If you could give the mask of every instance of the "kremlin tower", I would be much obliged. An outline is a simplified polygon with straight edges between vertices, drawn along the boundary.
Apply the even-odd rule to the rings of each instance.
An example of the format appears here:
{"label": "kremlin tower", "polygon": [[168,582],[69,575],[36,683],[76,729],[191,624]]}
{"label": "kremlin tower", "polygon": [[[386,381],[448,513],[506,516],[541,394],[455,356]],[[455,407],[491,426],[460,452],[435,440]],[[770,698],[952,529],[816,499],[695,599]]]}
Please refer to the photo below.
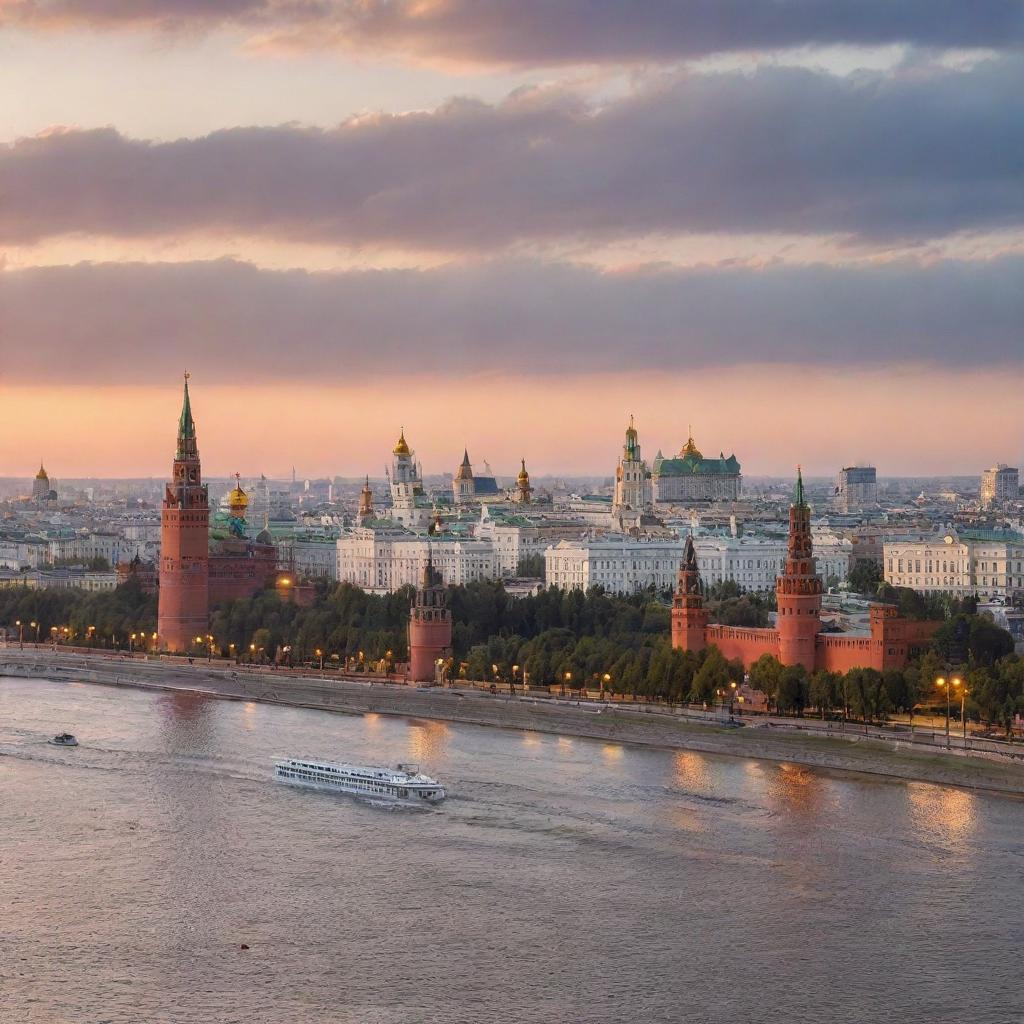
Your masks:
{"label": "kremlin tower", "polygon": [[422,571],[421,583],[416,590],[410,616],[409,631],[410,679],[415,682],[434,682],[437,678],[437,662],[449,653],[452,637],[452,625],[451,614],[447,604],[447,590],[429,558]]}
{"label": "kremlin tower", "polygon": [[366,475],[364,486],[361,490],[358,512],[358,519],[361,524],[374,518],[373,499],[373,493]]}
{"label": "kremlin tower", "polygon": [[169,651],[184,651],[190,647],[196,635],[206,635],[208,626],[209,588],[209,506],[207,488],[201,481],[201,469],[188,389],[189,374],[185,374],[183,405],[179,421],[177,443],[170,484],[166,486],[161,518],[161,552],[159,572],[158,630],[160,646]]}
{"label": "kremlin tower", "polygon": [[703,650],[705,646],[705,629],[708,623],[708,612],[703,606],[701,585],[692,536],[688,536],[685,544],[683,564],[680,569],[671,614],[672,648],[693,651]]}
{"label": "kremlin tower", "polygon": [[779,660],[785,665],[802,664],[809,674],[815,670],[816,656],[816,638],[820,628],[820,614],[823,588],[813,555],[809,507],[805,501],[802,474],[798,468],[795,500],[790,509],[788,551],[784,571],[776,580],[777,616],[777,627],[779,638]]}

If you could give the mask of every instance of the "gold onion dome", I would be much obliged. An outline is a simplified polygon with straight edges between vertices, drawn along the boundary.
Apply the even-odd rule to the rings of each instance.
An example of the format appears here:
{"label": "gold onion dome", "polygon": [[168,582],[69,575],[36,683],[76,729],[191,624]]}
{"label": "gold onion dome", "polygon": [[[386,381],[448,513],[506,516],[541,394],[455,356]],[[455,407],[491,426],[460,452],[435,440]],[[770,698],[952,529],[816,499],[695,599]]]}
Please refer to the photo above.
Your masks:
{"label": "gold onion dome", "polygon": [[247,495],[241,487],[238,476],[236,474],[236,484],[229,495],[229,503],[232,508],[236,507],[240,507],[244,508],[248,506],[249,500]]}
{"label": "gold onion dome", "polygon": [[521,459],[521,469],[517,478],[520,483],[529,482],[529,475],[525,465],[525,459]]}
{"label": "gold onion dome", "polygon": [[409,447],[404,436],[404,428],[402,428],[399,438],[393,449],[393,454],[398,455],[409,455],[410,451]]}
{"label": "gold onion dome", "polygon": [[35,479],[40,480],[44,480],[48,479],[48,476],[41,462],[40,468],[36,475]]}
{"label": "gold onion dome", "polygon": [[691,456],[699,460],[703,458],[702,454],[697,447],[691,434],[683,448],[679,453],[679,457],[684,458]]}
{"label": "gold onion dome", "polygon": [[634,419],[631,414],[629,425],[626,432],[627,439],[635,442],[637,438],[637,431],[634,424]]}

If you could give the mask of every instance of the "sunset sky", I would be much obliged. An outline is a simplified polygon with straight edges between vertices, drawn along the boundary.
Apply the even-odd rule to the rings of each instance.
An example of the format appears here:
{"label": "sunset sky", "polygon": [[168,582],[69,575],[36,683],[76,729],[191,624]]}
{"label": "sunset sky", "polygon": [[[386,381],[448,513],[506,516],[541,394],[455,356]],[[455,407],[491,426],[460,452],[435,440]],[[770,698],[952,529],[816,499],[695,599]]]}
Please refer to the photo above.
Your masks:
{"label": "sunset sky", "polygon": [[0,476],[33,473],[41,456],[55,477],[161,475],[169,470],[183,369],[189,369],[204,466],[209,474],[380,474],[401,424],[429,474],[455,468],[463,450],[509,474],[523,455],[534,473],[611,473],[631,412],[646,456],[678,451],[690,425],[704,454],[735,453],[747,474],[832,473],[843,463],[873,461],[882,475],[969,473],[1024,457],[1024,4],[1017,0],[642,0],[0,0]]}

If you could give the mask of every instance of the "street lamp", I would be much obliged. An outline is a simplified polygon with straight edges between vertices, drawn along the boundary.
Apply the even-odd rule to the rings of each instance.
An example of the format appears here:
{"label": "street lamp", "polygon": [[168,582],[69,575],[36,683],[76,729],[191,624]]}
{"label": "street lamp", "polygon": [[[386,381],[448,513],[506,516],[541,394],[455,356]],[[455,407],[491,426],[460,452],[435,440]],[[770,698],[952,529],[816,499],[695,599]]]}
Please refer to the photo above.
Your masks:
{"label": "street lamp", "polygon": [[566,694],[566,684],[571,683],[572,677],[571,671],[566,671],[564,674],[562,686],[561,691],[561,695],[563,698]]}
{"label": "street lamp", "polygon": [[23,624],[19,618],[15,623],[19,629],[19,647],[23,649],[23,632],[24,628]]}
{"label": "street lamp", "polygon": [[962,684],[961,680],[957,676],[948,682],[945,678],[939,677],[936,681],[936,685],[941,691],[945,693],[946,703],[945,730],[945,740],[947,749],[950,748],[950,696],[951,690],[955,689],[959,690]]}
{"label": "street lamp", "polygon": [[314,651],[316,656],[319,660],[319,667],[322,672],[323,670],[323,653],[322,649],[318,648]]}
{"label": "street lamp", "polygon": [[605,698],[606,687],[610,685],[612,676],[606,672],[601,677],[600,698],[603,702]]}
{"label": "street lamp", "polygon": [[39,638],[39,633],[40,625],[38,621],[31,621],[29,626],[35,629],[35,642],[38,646]]}

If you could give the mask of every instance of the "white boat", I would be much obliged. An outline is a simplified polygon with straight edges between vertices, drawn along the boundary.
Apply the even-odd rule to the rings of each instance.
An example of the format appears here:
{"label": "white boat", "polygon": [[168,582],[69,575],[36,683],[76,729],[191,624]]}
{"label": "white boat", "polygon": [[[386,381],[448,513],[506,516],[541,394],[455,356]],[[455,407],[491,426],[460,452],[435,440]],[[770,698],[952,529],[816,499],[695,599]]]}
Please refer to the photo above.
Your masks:
{"label": "white boat", "polygon": [[54,745],[65,746],[78,746],[78,742],[75,736],[72,734],[64,732],[53,737],[49,742]]}
{"label": "white boat", "polygon": [[336,791],[377,800],[408,805],[421,805],[440,802],[447,795],[444,787],[436,780],[420,772],[417,765],[400,764],[395,768],[355,765],[308,759],[283,759],[275,762],[275,773],[278,779],[293,784],[324,790]]}

